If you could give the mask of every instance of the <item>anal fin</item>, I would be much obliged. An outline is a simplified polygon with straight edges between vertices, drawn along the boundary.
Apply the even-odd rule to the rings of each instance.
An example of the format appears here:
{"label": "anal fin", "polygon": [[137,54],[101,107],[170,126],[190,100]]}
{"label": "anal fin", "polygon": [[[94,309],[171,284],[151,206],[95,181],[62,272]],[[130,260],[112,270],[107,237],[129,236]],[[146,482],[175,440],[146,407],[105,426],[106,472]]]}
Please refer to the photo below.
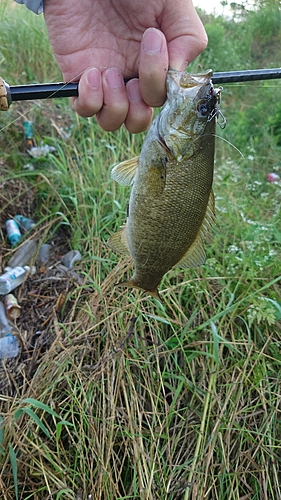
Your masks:
{"label": "anal fin", "polygon": [[203,240],[210,235],[210,231],[215,221],[215,201],[213,191],[211,190],[207,207],[204,219],[197,237],[193,243],[189,248],[186,253],[182,258],[177,264],[176,267],[186,268],[191,267],[198,267],[204,264],[206,259],[206,255],[204,249]]}
{"label": "anal fin", "polygon": [[206,213],[203,222],[201,230],[201,234],[204,239],[207,235],[207,238],[210,234],[210,231],[215,222],[215,200],[213,190],[211,190],[208,202]]}
{"label": "anal fin", "polygon": [[107,243],[110,248],[122,254],[130,256],[130,252],[128,242],[126,230],[126,224],[122,229],[113,234],[109,239]]}
{"label": "anal fin", "polygon": [[185,255],[182,258],[176,265],[176,267],[180,267],[184,269],[185,268],[198,267],[204,264],[206,259],[205,251],[204,250],[203,243],[200,233],[194,242],[189,248]]}

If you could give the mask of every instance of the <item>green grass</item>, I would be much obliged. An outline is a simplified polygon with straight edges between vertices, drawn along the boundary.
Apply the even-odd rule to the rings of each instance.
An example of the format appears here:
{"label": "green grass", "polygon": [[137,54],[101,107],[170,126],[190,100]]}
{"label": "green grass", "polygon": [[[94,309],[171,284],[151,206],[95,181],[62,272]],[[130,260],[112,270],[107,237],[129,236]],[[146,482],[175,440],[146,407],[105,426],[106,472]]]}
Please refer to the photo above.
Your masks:
{"label": "green grass", "polygon": [[[114,287],[114,283],[133,270],[131,261],[113,254],[106,244],[108,237],[124,222],[129,189],[116,184],[110,177],[110,169],[116,162],[138,154],[144,135],[132,137],[123,129],[115,133],[104,133],[93,120],[79,118],[71,111],[68,101],[16,104],[0,116],[1,142],[1,186],[12,186],[15,180],[26,184],[26,192],[36,190],[36,218],[67,226],[71,246],[83,254],[86,285],[79,285],[72,294],[73,306],[64,324],[56,323],[53,344],[42,360],[36,372],[13,397],[0,393],[0,487],[4,500],[86,499],[91,493],[93,500],[158,500],[195,499],[200,500],[281,499],[280,478],[281,419],[280,415],[281,385],[280,201],[280,185],[267,183],[267,173],[273,169],[281,175],[280,152],[269,129],[263,128],[261,140],[255,142],[255,126],[246,128],[250,113],[238,114],[236,90],[229,86],[222,107],[229,123],[223,135],[242,151],[244,158],[226,142],[217,140],[214,188],[217,208],[217,222],[212,243],[208,244],[206,265],[198,269],[185,271],[173,270],[164,277],[161,287],[162,304],[138,292]],[[3,12],[2,44],[6,40],[2,75],[9,83],[24,83],[30,79],[45,81],[59,78],[47,41],[36,36],[44,32],[43,20],[16,6]],[[21,114],[34,121],[37,142],[43,141],[56,147],[57,153],[41,160],[29,160],[24,151]],[[263,84],[245,88],[239,107],[253,110],[264,94]],[[267,88],[263,114],[274,109],[278,88]],[[0,214],[17,202],[17,192],[10,199],[3,190]],[[17,54],[21,45],[28,46],[28,53],[20,68]],[[47,53],[44,62],[39,60],[42,44]],[[36,170],[28,172],[22,168],[28,161]],[[253,139],[245,141],[245,129]],[[239,137],[238,118],[242,129]]]}

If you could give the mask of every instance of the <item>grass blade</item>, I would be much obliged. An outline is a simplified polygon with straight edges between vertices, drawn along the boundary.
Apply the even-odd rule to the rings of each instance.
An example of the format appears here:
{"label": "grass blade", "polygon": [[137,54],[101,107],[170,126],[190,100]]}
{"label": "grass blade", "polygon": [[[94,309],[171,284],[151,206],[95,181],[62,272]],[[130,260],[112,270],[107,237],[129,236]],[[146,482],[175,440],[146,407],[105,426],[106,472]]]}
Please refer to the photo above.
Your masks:
{"label": "grass blade", "polygon": [[18,479],[17,460],[16,455],[14,449],[10,443],[9,444],[9,452],[10,460],[12,468],[13,477],[14,481],[14,485],[15,495],[16,500],[18,500]]}

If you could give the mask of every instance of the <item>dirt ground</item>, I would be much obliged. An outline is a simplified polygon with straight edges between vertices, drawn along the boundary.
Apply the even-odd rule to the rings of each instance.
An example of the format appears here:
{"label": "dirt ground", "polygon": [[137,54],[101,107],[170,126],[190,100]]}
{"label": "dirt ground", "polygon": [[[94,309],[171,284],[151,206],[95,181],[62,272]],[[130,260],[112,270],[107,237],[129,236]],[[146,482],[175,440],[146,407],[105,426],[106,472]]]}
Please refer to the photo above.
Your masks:
{"label": "dirt ground", "polygon": [[[20,395],[24,387],[24,382],[29,380],[33,375],[43,355],[52,343],[56,334],[56,325],[65,319],[72,307],[72,301],[69,297],[74,289],[83,283],[84,278],[79,272],[79,262],[75,264],[75,269],[69,269],[62,265],[60,258],[70,250],[69,244],[70,238],[67,227],[54,222],[47,222],[37,225],[29,231],[25,231],[21,227],[22,239],[16,247],[12,247],[7,237],[5,226],[5,221],[18,214],[31,218],[36,222],[36,215],[38,208],[36,188],[21,180],[3,180],[7,173],[7,167],[2,160],[0,167],[0,266],[2,273],[12,255],[14,254],[20,245],[30,239],[36,242],[37,250],[30,263],[31,271],[24,282],[17,288],[13,292],[21,309],[21,313],[19,317],[14,323],[18,331],[18,336],[20,343],[20,353],[16,358],[5,360],[0,360],[0,393],[10,395]],[[37,254],[42,243],[48,243],[52,245],[48,261],[43,265],[38,262]],[[1,296],[0,301],[5,297]]]}

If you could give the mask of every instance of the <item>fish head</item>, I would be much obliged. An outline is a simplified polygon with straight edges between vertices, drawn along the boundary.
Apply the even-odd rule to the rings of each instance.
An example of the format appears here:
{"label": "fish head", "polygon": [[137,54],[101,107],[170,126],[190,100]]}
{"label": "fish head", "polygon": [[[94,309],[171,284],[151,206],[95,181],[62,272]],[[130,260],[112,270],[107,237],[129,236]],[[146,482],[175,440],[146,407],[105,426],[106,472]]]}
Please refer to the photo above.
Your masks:
{"label": "fish head", "polygon": [[214,89],[212,82],[212,71],[200,74],[192,75],[186,72],[169,70],[167,74],[167,99],[163,107],[159,116],[159,126],[158,128],[159,136],[167,148],[175,157],[179,157],[184,154],[192,155],[199,146],[198,139],[204,135],[215,133],[216,118],[219,112],[219,101],[220,89]]}

